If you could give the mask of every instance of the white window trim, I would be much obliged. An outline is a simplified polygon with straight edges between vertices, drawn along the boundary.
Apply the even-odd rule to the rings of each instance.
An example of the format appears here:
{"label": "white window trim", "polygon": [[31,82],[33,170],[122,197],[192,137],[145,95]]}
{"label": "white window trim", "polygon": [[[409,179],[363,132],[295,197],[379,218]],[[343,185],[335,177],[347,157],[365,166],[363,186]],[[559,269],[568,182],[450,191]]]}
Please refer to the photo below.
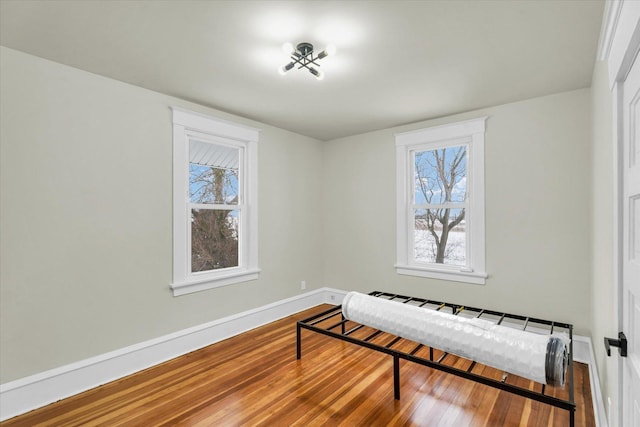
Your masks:
{"label": "white window trim", "polygon": [[[396,147],[397,207],[397,260],[395,267],[398,274],[431,278],[483,285],[488,276],[485,270],[485,221],[484,198],[484,139],[486,116],[475,119],[413,131],[395,134]],[[467,165],[467,173],[469,185],[469,214],[467,242],[468,250],[468,266],[457,266],[417,263],[412,258],[410,233],[411,229],[413,183],[411,179],[413,175],[412,153],[416,150],[433,149],[455,144],[468,144],[468,155],[470,160]]]}
{"label": "white window trim", "polygon": [[[192,112],[172,107],[173,119],[173,280],[170,286],[174,296],[182,295],[209,289],[257,279],[260,271],[258,263],[257,168],[257,144],[260,130]],[[190,226],[188,209],[189,193],[188,163],[189,159],[189,140],[192,133],[203,134],[214,139],[221,138],[230,144],[244,147],[244,209],[240,247],[239,266],[212,271],[191,273],[189,268],[190,258]]]}

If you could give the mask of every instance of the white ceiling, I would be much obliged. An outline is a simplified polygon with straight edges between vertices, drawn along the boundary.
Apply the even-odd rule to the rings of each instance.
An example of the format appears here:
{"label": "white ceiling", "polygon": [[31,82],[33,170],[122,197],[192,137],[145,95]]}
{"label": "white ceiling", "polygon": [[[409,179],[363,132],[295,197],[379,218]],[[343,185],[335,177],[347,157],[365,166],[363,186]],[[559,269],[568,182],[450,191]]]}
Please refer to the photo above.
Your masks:
{"label": "white ceiling", "polygon": [[[5,46],[65,64],[320,139],[327,140],[494,105],[590,86],[604,4],[601,0],[543,1],[268,1],[22,1],[0,0],[0,44]],[[276,70],[287,61],[280,47],[285,42],[309,41],[320,49],[330,42],[337,46],[338,54],[320,61],[326,78],[320,82],[304,70],[293,70],[283,77]]]}

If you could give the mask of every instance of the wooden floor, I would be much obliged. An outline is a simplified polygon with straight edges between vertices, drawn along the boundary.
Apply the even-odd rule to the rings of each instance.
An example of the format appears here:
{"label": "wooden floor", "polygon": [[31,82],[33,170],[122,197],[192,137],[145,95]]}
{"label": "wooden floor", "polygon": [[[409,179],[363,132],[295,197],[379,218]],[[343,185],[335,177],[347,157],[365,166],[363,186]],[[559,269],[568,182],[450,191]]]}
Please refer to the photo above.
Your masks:
{"label": "wooden floor", "polygon": [[[401,401],[393,400],[392,357],[308,331],[303,331],[303,357],[298,362],[295,355],[295,322],[329,306],[321,306],[292,316],[81,394],[4,422],[0,426],[114,426],[123,425],[146,426],[174,425],[223,426],[396,426],[568,426],[568,412],[406,361],[401,361]],[[594,420],[587,365],[575,363],[576,426],[594,426]],[[476,368],[499,377],[502,373],[483,366]],[[455,365],[469,362],[450,356]],[[516,378],[524,386],[531,382]],[[567,391],[557,391],[559,397]]]}

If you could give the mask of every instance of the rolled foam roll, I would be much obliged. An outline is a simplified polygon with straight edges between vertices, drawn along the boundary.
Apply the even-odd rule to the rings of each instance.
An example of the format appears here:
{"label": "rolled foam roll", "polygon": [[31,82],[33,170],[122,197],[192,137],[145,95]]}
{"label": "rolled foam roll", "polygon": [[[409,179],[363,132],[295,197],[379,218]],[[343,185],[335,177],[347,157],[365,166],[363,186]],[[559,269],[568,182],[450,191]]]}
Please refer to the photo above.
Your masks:
{"label": "rolled foam roll", "polygon": [[545,384],[564,387],[568,356],[566,340],[553,335],[543,335],[494,324],[493,322],[476,318],[466,318],[409,304],[389,300],[355,292],[351,292],[346,295],[342,305],[343,314],[346,319],[435,348],[517,375]]}

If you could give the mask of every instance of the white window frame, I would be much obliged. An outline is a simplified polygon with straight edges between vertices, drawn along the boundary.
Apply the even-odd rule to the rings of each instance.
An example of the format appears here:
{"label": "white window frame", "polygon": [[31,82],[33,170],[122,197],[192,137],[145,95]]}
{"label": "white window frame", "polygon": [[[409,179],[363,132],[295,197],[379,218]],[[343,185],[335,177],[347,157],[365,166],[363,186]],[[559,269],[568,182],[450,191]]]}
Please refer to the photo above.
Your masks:
{"label": "white window frame", "polygon": [[[170,286],[174,296],[182,295],[256,279],[259,277],[258,258],[257,174],[257,144],[260,130],[177,108],[172,108],[173,118],[173,280]],[[192,138],[201,141],[236,147],[240,150],[239,163],[239,184],[243,198],[237,206],[240,210],[239,231],[239,266],[200,272],[191,272],[191,235],[190,210],[194,205],[190,203],[189,178],[189,145]]]}
{"label": "white window frame", "polygon": [[[396,148],[397,216],[397,258],[395,267],[398,274],[470,283],[484,285],[488,276],[485,270],[485,221],[484,198],[484,140],[486,116],[475,119],[402,133],[395,134]],[[465,217],[467,237],[466,243],[467,257],[467,264],[463,266],[419,262],[415,260],[413,234],[415,221],[413,217],[414,165],[414,152],[419,151],[427,151],[458,145],[467,145],[467,202]]]}

